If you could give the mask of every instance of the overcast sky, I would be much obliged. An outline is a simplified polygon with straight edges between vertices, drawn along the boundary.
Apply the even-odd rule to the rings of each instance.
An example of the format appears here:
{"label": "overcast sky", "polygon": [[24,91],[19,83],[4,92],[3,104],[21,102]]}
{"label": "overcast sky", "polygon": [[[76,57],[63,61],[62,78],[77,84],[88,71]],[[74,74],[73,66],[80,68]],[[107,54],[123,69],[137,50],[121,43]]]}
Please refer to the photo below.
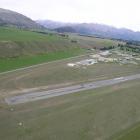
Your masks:
{"label": "overcast sky", "polygon": [[111,25],[118,27],[124,27],[132,29],[136,31],[139,30],[140,32],[140,0],[0,0],[0,7],[3,8],[14,10],[23,14],[35,20],[40,19],[49,19],[58,21],[69,22],[90,22],[101,23]]}

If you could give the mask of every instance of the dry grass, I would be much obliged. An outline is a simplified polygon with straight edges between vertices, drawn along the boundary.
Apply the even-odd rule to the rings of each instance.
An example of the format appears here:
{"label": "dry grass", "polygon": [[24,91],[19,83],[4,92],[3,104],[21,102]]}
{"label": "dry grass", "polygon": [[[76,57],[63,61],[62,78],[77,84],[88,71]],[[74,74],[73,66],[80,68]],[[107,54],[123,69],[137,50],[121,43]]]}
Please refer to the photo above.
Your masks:
{"label": "dry grass", "polygon": [[[139,112],[140,102],[139,103],[140,96],[139,92],[140,88],[140,80],[135,80],[120,84],[116,85],[98,89],[86,91],[75,94],[61,96],[46,100],[39,101],[15,106],[3,106],[0,110],[0,132],[1,130],[0,136],[5,140],[16,140],[20,139],[25,140],[41,140],[45,139],[50,140],[86,140],[91,140],[95,139],[105,140],[110,139],[112,135],[119,136],[119,133],[123,131],[127,128],[129,128],[135,124],[140,121],[140,110]],[[19,126],[19,121],[24,125]],[[137,140],[136,138],[132,140]],[[13,111],[10,109],[13,108]]]}
{"label": "dry grass", "polygon": [[81,67],[79,68],[71,68],[67,66],[67,63],[71,62],[75,62],[83,59],[88,58],[88,56],[84,56],[82,57],[69,59],[51,63],[46,64],[32,68],[27,69],[18,71],[3,75],[0,75],[0,90],[1,96],[6,96],[20,93],[26,90],[26,91],[31,90],[43,90],[57,88],[75,84],[81,83],[84,82],[94,81],[116,77],[134,74],[136,74],[140,72],[139,67],[140,69],[139,65],[120,65],[116,63],[101,63],[90,66],[89,66],[85,69]]}

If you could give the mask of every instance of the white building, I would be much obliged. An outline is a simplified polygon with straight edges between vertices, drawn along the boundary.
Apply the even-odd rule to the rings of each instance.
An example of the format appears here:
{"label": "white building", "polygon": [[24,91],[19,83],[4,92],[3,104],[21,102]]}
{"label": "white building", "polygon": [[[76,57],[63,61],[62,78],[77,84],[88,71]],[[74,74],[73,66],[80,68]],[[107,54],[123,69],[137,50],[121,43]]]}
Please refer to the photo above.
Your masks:
{"label": "white building", "polygon": [[76,66],[76,64],[72,63],[68,63],[67,66],[72,67]]}

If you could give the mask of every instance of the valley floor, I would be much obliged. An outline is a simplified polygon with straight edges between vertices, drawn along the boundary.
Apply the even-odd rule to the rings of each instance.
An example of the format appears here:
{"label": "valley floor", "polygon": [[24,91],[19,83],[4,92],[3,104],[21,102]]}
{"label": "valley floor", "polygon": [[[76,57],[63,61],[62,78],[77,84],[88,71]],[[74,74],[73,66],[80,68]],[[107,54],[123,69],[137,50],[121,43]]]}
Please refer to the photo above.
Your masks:
{"label": "valley floor", "polygon": [[[115,40],[87,37],[70,34],[68,38],[61,37],[57,34],[53,34],[41,35],[43,34],[14,29],[0,28],[1,33],[0,42],[0,106],[0,138],[3,140],[138,140],[140,137],[139,133],[140,129],[140,80],[136,74],[140,74],[140,55],[130,51],[121,51],[117,45],[125,43]],[[73,87],[78,84],[86,90],[78,90],[76,94],[69,94],[61,96],[29,102],[18,104],[7,104],[4,99],[12,99],[17,100],[13,97],[23,97],[23,101],[26,97],[34,98],[35,94],[33,93],[42,93],[52,91],[62,88],[66,89],[69,87]],[[107,52],[102,52],[98,50],[112,45],[114,49]],[[106,87],[98,86],[101,88],[92,88],[98,84],[106,85]],[[136,75],[131,80],[127,80],[129,75]],[[74,40],[77,43],[73,43]],[[121,79],[123,82],[120,83]]]}

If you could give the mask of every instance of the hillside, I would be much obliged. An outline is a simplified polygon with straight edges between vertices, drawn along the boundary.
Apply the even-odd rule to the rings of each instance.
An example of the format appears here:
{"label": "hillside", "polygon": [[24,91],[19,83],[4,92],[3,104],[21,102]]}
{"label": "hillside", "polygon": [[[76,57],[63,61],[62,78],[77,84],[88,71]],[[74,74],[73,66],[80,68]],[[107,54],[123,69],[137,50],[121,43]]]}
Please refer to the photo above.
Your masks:
{"label": "hillside", "polygon": [[74,56],[82,53],[83,51],[78,44],[72,43],[71,40],[65,37],[60,36],[56,34],[52,34],[52,33],[45,34],[29,31],[21,30],[13,28],[8,28],[0,27],[0,72],[13,69],[32,65],[50,61],[57,60]]}
{"label": "hillside", "polygon": [[69,40],[68,38],[62,37],[56,34],[50,34],[52,33],[44,34],[28,31],[11,28],[4,28],[0,27],[0,58],[9,57],[17,57],[27,55],[29,56],[37,54],[43,54],[52,52],[63,51],[71,49],[76,48],[76,45]]}
{"label": "hillside", "polygon": [[[101,24],[89,23],[65,23],[45,20],[43,21],[38,21],[40,24],[45,26],[45,24],[47,28],[54,29],[55,31],[63,33],[64,32],[76,33],[88,35],[95,35],[100,37],[109,38],[119,39],[128,40],[133,40],[140,41],[140,32],[135,32],[129,29],[123,28],[118,28],[106,25]],[[50,26],[51,23],[51,28]]]}
{"label": "hillside", "polygon": [[[5,58],[9,57],[9,58],[13,57],[17,57],[27,55],[29,56],[39,54],[44,54],[52,52],[63,51],[75,48],[82,48],[87,49],[96,47],[97,48],[112,46],[118,46],[116,45],[121,42],[118,41],[106,39],[103,39],[91,37],[85,37],[79,36],[72,34],[67,35],[69,36],[62,36],[56,33],[46,33],[46,34],[35,32],[23,30],[19,29],[11,28],[0,27],[0,58]],[[71,42],[74,40],[78,41],[75,43]]]}
{"label": "hillside", "polygon": [[44,28],[42,26],[38,24],[34,21],[27,17],[23,15],[13,11],[0,8],[0,26],[9,26],[27,29],[40,29]]}

